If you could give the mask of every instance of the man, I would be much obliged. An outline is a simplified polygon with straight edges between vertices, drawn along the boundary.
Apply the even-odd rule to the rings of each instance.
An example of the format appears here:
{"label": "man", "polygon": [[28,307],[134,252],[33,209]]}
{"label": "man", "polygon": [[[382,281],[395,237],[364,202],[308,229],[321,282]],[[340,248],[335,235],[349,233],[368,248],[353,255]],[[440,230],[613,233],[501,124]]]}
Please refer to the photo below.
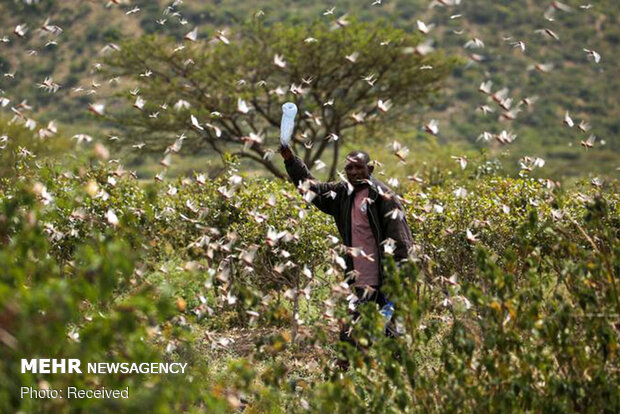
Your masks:
{"label": "man", "polygon": [[[346,158],[345,170],[347,181],[325,183],[317,182],[301,159],[293,154],[289,147],[281,147],[280,152],[285,161],[287,173],[296,186],[302,184],[304,189],[312,192],[312,203],[322,211],[333,216],[344,245],[349,247],[350,254],[345,257],[347,281],[354,286],[356,296],[361,299],[357,303],[372,301],[382,307],[388,302],[381,291],[383,280],[382,258],[386,246],[393,251],[393,257],[397,262],[407,258],[412,244],[412,236],[402,206],[397,197],[390,189],[371,175],[374,169],[368,154],[363,151],[352,151]],[[344,327],[340,334],[340,339],[355,345],[350,336],[350,328]],[[359,314],[354,311],[354,319]]]}

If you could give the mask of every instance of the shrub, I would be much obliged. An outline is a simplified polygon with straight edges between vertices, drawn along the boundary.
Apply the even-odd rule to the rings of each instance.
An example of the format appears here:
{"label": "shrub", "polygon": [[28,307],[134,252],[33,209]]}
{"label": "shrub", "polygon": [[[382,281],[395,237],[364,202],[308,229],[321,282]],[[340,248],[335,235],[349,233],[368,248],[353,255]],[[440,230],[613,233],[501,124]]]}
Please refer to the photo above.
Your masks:
{"label": "shrub", "polygon": [[[566,190],[542,179],[501,177],[491,171],[483,174],[446,174],[436,183],[423,176],[428,185],[411,185],[403,196],[415,244],[410,261],[399,266],[387,259],[385,294],[396,303],[395,320],[403,335],[397,338],[384,338],[382,317],[373,304],[359,307],[363,316],[352,331],[361,348],[334,343],[334,333],[347,314],[350,290],[340,282],[338,260],[342,252],[326,236],[334,231],[329,218],[306,206],[290,184],[276,181],[243,179],[232,162],[223,176],[209,181],[197,176],[164,183],[141,184],[118,166],[100,162],[86,152],[87,161],[70,168],[51,164],[35,168],[32,158],[21,159],[15,168],[22,174],[3,179],[0,191],[0,350],[1,410],[6,411],[137,410],[226,412],[233,408],[262,411],[407,412],[570,411],[617,412],[618,294],[620,203],[617,181],[595,186],[585,182]],[[190,361],[190,377],[17,374],[20,359],[53,355],[90,361]],[[131,386],[135,393],[127,402],[17,399],[19,386],[59,388],[70,384],[74,386],[120,388]],[[262,332],[246,355],[226,362],[206,357],[205,343],[218,350],[239,324]],[[347,374],[334,369],[333,358],[346,355],[352,364]],[[297,368],[309,354],[314,368]],[[207,363],[217,363],[223,372],[215,375]],[[308,304],[308,313],[302,317],[302,304]],[[482,163],[471,170],[486,169]]]}

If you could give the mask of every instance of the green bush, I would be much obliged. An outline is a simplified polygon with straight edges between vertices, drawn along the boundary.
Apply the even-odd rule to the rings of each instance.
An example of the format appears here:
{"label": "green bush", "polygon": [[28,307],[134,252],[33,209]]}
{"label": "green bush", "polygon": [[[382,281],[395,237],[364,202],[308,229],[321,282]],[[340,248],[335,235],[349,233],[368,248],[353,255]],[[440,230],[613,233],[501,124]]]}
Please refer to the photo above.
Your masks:
{"label": "green bush", "polygon": [[[404,193],[405,207],[415,244],[410,261],[399,267],[387,259],[385,292],[396,304],[395,318],[404,335],[395,339],[382,336],[383,321],[375,306],[364,306],[352,333],[362,348],[335,343],[334,333],[347,313],[349,291],[341,283],[336,257],[344,253],[326,236],[335,233],[330,219],[304,203],[290,183],[243,178],[232,163],[220,178],[191,177],[171,182],[140,183],[116,166],[89,157],[85,166],[44,165],[37,169],[32,159],[20,160],[17,173],[0,185],[0,370],[2,411],[51,412],[122,410],[221,412],[244,408],[250,412],[328,412],[488,412],[492,411],[613,412],[618,411],[618,270],[620,266],[620,200],[617,181],[595,186],[585,182],[564,190],[543,179],[502,177],[483,161],[470,160],[472,173],[445,173],[441,180],[431,180],[433,170],[424,171],[424,184],[411,184]],[[19,359],[50,356],[96,361],[179,361],[192,363],[190,377],[19,374]],[[134,395],[127,401],[18,399],[19,386],[44,387],[48,384],[56,388],[68,385],[115,388],[131,387]],[[247,327],[260,333],[244,354],[226,361],[217,356],[221,338]],[[351,370],[342,374],[332,364],[338,355],[350,358]]]}

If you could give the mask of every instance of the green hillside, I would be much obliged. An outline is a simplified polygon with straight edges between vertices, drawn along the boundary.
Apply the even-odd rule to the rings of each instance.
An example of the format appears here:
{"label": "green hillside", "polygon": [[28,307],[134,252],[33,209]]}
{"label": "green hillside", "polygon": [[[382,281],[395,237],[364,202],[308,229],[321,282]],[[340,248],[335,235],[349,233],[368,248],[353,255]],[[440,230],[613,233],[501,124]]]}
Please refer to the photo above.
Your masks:
{"label": "green hillside", "polygon": [[[0,6],[3,35],[8,42],[0,43],[0,71],[6,75],[0,78],[0,88],[11,103],[4,108],[11,115],[10,107],[26,99],[32,107],[32,117],[44,124],[55,118],[69,135],[82,132],[103,138],[112,125],[99,122],[86,109],[87,105],[129,87],[122,79],[117,86],[99,75],[96,64],[102,61],[102,49],[111,43],[120,45],[124,39],[151,33],[168,34],[179,40],[194,27],[198,27],[198,37],[206,42],[219,30],[225,28],[234,42],[236,26],[258,13],[268,24],[281,21],[307,23],[317,19],[333,20],[343,15],[363,21],[384,19],[407,31],[417,32],[417,19],[433,26],[425,36],[435,48],[463,57],[465,63],[454,71],[445,88],[430,106],[412,108],[411,121],[400,125],[384,139],[386,146],[395,139],[411,147],[415,157],[415,148],[427,148],[420,144],[422,126],[432,118],[439,120],[438,145],[466,153],[473,149],[491,147],[491,154],[499,154],[509,149],[505,162],[509,170],[516,170],[517,160],[526,155],[544,158],[547,162],[541,174],[558,179],[590,174],[618,175],[620,164],[618,96],[618,65],[614,58],[618,49],[618,6],[610,1],[594,2],[591,8],[583,8],[581,2],[567,1],[570,11],[556,10],[551,21],[544,17],[549,4],[530,1],[462,1],[458,6],[429,8],[430,1],[389,1],[374,5],[351,0],[334,2],[260,1],[182,2],[132,1],[122,5],[100,2],[42,0],[30,5],[20,1],[4,2]],[[499,120],[502,108],[477,89],[483,81],[492,81],[492,93],[507,87],[512,109],[520,105],[514,121]],[[498,135],[503,129],[518,136],[509,147],[476,139],[485,131]],[[46,92],[40,85],[48,75],[61,87],[56,93]],[[59,35],[39,30],[46,18],[63,30]],[[363,134],[346,137],[350,146],[363,145]],[[589,151],[580,145],[591,133],[598,137]],[[28,30],[22,38],[12,32],[17,24],[27,24]],[[550,64],[554,67],[547,73],[529,68],[538,64]],[[484,48],[463,47],[467,42],[476,38],[483,42]],[[602,58],[596,64],[583,48],[597,51]],[[562,122],[567,110],[575,124],[571,129]],[[592,126],[585,134],[576,127],[582,121]],[[485,115],[475,108],[486,105],[495,112]],[[537,32],[549,28],[560,40]],[[387,150],[381,145],[373,151],[381,158]],[[533,98],[531,105],[519,103],[525,98]],[[512,45],[524,41],[525,51]],[[58,44],[48,44],[54,38]]]}

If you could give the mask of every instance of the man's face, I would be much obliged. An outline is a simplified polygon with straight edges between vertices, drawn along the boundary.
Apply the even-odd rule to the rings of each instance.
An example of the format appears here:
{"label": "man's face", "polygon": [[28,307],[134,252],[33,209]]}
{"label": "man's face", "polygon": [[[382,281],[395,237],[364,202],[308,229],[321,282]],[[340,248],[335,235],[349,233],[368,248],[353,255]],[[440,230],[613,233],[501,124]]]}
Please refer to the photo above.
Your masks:
{"label": "man's face", "polygon": [[345,167],[345,172],[348,180],[354,187],[363,186],[366,182],[373,170],[373,166],[369,166],[361,157],[347,157]]}

